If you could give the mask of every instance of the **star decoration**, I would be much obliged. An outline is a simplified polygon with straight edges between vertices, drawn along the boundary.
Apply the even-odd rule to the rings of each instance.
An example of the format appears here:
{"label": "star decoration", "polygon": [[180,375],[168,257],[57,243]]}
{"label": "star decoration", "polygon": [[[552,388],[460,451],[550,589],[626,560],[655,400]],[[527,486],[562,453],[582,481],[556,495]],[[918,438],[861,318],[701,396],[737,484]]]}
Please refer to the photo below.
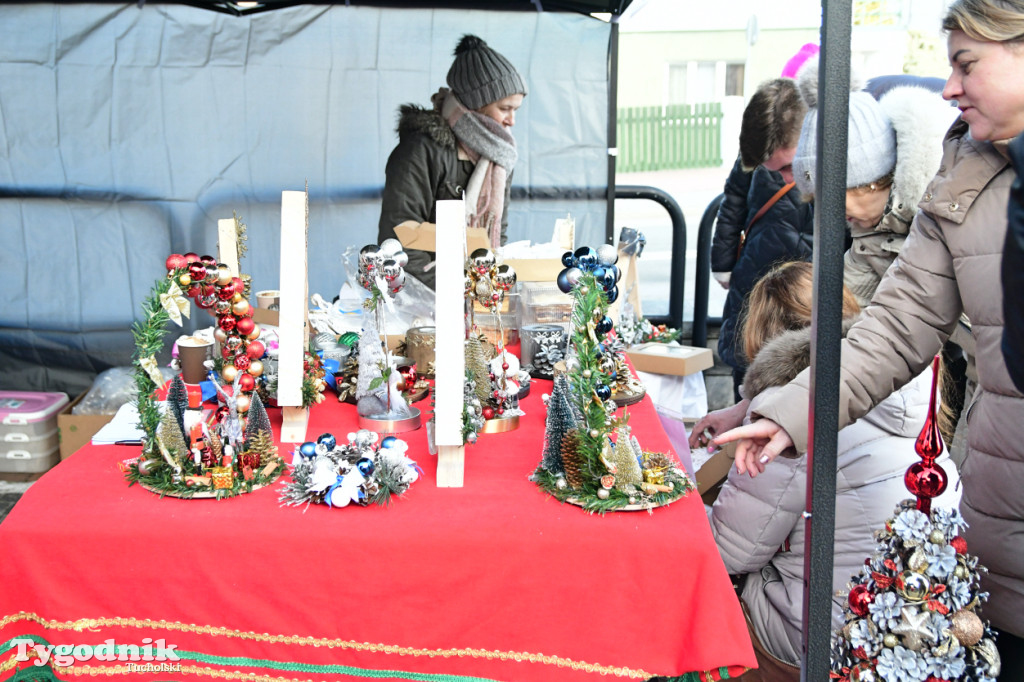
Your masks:
{"label": "star decoration", "polygon": [[891,628],[891,632],[901,637],[904,646],[914,651],[920,651],[923,646],[923,638],[933,642],[936,638],[935,632],[926,624],[929,619],[929,613],[925,611],[919,611],[915,608],[905,606],[901,611],[902,617],[900,622]]}

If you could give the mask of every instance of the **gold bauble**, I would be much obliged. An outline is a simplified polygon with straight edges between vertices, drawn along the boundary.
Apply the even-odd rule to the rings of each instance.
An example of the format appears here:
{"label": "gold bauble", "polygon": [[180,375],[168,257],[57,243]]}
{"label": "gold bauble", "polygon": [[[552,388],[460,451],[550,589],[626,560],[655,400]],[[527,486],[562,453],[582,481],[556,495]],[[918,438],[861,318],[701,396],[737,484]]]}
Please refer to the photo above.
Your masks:
{"label": "gold bauble", "polygon": [[984,634],[984,626],[979,616],[972,611],[961,610],[954,613],[951,617],[951,624],[950,632],[963,646],[972,646],[981,640]]}
{"label": "gold bauble", "polygon": [[228,337],[227,333],[223,329],[218,326],[216,326],[213,333],[215,340],[219,343],[224,344]]}
{"label": "gold bauble", "polygon": [[242,394],[237,397],[236,402],[237,411],[241,414],[247,412],[250,406],[250,398],[246,395]]}
{"label": "gold bauble", "polygon": [[260,336],[261,330],[259,324],[254,324],[254,329],[245,337],[250,340],[255,340]]}
{"label": "gold bauble", "polygon": [[179,276],[178,281],[179,284],[184,287],[188,287],[192,284],[192,279],[188,273],[184,273]]}
{"label": "gold bauble", "polygon": [[930,582],[924,574],[906,570],[896,577],[895,588],[897,593],[906,600],[912,602],[920,602],[926,597],[930,588]]}
{"label": "gold bauble", "polygon": [[254,377],[258,377],[264,372],[264,367],[262,361],[258,360],[252,360],[248,369],[248,373]]}
{"label": "gold bauble", "polygon": [[941,530],[937,529],[933,529],[929,536],[929,541],[934,544],[942,546],[946,544],[946,540],[945,535]]}
{"label": "gold bauble", "polygon": [[243,298],[241,301],[235,302],[232,306],[232,311],[235,315],[240,316],[246,316],[249,312],[251,308],[249,301]]}
{"label": "gold bauble", "polygon": [[230,269],[225,265],[218,265],[218,278],[217,283],[221,286],[225,286],[232,282],[232,275]]}
{"label": "gold bauble", "polygon": [[965,565],[958,564],[954,570],[954,574],[958,579],[964,580],[969,577],[969,570]]}
{"label": "gold bauble", "polygon": [[238,292],[236,292],[231,299],[233,303],[236,303],[242,300],[244,300],[242,294]]}
{"label": "gold bauble", "polygon": [[899,638],[895,635],[891,633],[887,633],[883,638],[883,645],[887,648],[892,649],[896,647],[899,643]]}
{"label": "gold bauble", "polygon": [[224,381],[230,384],[234,382],[234,381],[237,376],[238,370],[234,365],[226,364],[223,367],[221,374],[222,374]]}

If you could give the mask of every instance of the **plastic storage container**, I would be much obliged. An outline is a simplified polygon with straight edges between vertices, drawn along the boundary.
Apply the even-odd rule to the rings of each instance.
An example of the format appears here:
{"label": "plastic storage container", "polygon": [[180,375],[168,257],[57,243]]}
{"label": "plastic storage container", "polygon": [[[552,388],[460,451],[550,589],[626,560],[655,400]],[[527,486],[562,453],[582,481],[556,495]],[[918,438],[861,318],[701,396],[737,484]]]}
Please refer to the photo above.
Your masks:
{"label": "plastic storage container", "polygon": [[57,416],[68,403],[68,395],[61,393],[0,391],[0,473],[32,473],[46,471],[59,461],[59,439],[57,425]]}
{"label": "plastic storage container", "polygon": [[554,282],[524,282],[521,294],[521,305],[520,328],[538,324],[556,324],[567,330],[570,322],[572,306],[572,297],[560,291]]}

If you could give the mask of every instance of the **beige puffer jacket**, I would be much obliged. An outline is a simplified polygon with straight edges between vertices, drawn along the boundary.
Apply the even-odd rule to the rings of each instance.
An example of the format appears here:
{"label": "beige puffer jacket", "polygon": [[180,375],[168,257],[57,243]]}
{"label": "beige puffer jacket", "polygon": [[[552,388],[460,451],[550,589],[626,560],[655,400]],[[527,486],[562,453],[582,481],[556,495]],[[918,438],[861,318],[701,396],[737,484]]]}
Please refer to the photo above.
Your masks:
{"label": "beige puffer jacket", "polygon": [[[896,388],[907,383],[927,366],[964,311],[971,318],[977,345],[978,390],[967,409],[969,429],[968,455],[961,471],[963,494],[960,509],[970,526],[966,534],[968,547],[990,571],[982,583],[991,596],[983,611],[994,626],[1024,637],[1024,477],[1024,396],[1011,384],[1001,350],[1003,315],[1000,267],[1006,228],[1008,193],[1015,176],[1006,154],[1007,142],[978,142],[969,137],[966,124],[959,120],[946,135],[942,165],[925,193],[909,236],[892,267],[888,270],[862,320],[852,328],[843,344],[839,411],[841,427],[862,416]],[[779,423],[790,434],[799,453],[807,452],[809,370],[805,372],[758,407],[758,414]]]}

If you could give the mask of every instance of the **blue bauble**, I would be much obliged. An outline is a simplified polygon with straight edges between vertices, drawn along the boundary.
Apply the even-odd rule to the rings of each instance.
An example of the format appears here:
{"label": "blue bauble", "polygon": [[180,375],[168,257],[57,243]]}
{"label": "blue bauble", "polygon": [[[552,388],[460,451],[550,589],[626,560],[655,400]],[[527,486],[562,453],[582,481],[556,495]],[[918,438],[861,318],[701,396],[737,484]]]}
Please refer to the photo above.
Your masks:
{"label": "blue bauble", "polygon": [[316,444],[312,442],[305,442],[299,446],[299,452],[300,456],[307,459],[311,459],[316,456]]}
{"label": "blue bauble", "polygon": [[561,292],[568,294],[572,289],[572,285],[569,280],[568,277],[569,268],[565,268],[559,273],[556,279],[556,285]]}
{"label": "blue bauble", "polygon": [[609,303],[613,303],[617,300],[619,293],[618,288],[613,286],[610,290],[607,291],[607,298]]}
{"label": "blue bauble", "polygon": [[562,264],[567,268],[573,267],[576,265],[576,261],[574,255],[572,251],[567,251],[562,255],[561,260]]}
{"label": "blue bauble", "polygon": [[605,275],[605,269],[601,265],[597,264],[592,268],[591,272],[599,284],[601,283]]}
{"label": "blue bauble", "polygon": [[592,248],[588,246],[582,246],[577,248],[574,254],[577,259],[589,255],[596,255]]}
{"label": "blue bauble", "polygon": [[617,281],[614,273],[608,270],[606,270],[598,281],[606,292],[608,291],[616,285]]}
{"label": "blue bauble", "polygon": [[616,371],[612,371],[608,373],[609,380],[614,382],[617,378],[617,373]]}
{"label": "blue bauble", "polygon": [[316,443],[319,444],[323,444],[329,452],[335,449],[337,442],[336,437],[330,433],[325,433],[318,436]]}
{"label": "blue bauble", "polygon": [[606,273],[611,273],[614,277],[614,281],[617,283],[621,278],[621,270],[617,266],[613,265],[604,266]]}
{"label": "blue bauble", "polygon": [[579,268],[585,271],[592,271],[597,264],[597,258],[596,254],[591,253],[578,258],[577,259]]}
{"label": "blue bauble", "polygon": [[368,477],[374,473],[375,469],[375,465],[373,460],[369,458],[362,458],[356,462],[356,467],[363,476]]}
{"label": "blue bauble", "polygon": [[386,436],[381,442],[381,448],[390,448],[394,446],[398,441],[397,437],[393,436]]}
{"label": "blue bauble", "polygon": [[598,397],[602,400],[606,400],[610,399],[612,393],[610,387],[604,384],[599,384],[595,387],[595,391]]}
{"label": "blue bauble", "polygon": [[604,316],[596,325],[596,331],[603,334],[606,334],[611,331],[613,327],[613,323],[610,317]]}

